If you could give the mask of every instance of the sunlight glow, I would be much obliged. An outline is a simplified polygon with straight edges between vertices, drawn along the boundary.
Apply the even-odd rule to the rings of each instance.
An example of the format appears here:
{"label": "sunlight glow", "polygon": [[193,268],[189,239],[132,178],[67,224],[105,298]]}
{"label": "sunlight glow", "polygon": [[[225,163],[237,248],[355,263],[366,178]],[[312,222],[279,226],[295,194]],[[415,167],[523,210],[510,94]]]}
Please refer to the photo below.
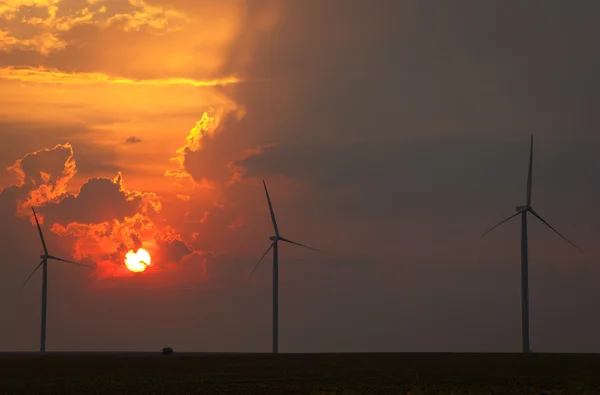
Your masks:
{"label": "sunlight glow", "polygon": [[135,252],[132,250],[128,251],[125,257],[125,262],[126,266],[130,271],[135,272],[144,272],[151,262],[151,258],[149,253],[145,249],[141,248]]}

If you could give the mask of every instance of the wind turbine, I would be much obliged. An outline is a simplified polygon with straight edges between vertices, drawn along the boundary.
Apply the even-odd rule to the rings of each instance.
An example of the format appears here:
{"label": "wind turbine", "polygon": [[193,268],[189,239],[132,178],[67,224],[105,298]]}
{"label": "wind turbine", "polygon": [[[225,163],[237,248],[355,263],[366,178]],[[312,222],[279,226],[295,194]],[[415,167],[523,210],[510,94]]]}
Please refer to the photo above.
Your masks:
{"label": "wind turbine", "polygon": [[271,249],[273,249],[273,324],[273,340],[273,354],[278,354],[278,243],[279,241],[288,243],[316,251],[324,252],[324,251],[305,245],[296,242],[289,239],[285,238],[280,235],[271,201],[269,195],[265,181],[263,179],[263,184],[265,191],[272,221],[275,234],[276,235],[268,237],[272,242],[261,258],[255,265],[250,275],[251,276]]}
{"label": "wind turbine", "polygon": [[527,214],[530,213],[553,231],[559,236],[580,251],[582,250],[560,233],[538,214],[531,206],[532,186],[533,152],[533,134],[531,137],[529,163],[527,184],[526,201],[526,205],[516,207],[517,212],[499,223],[484,233],[481,238],[504,223],[517,216],[521,215],[521,287],[522,321],[522,353],[531,353],[529,334],[529,302],[528,279],[528,247],[527,224]]}
{"label": "wind turbine", "polygon": [[47,294],[48,261],[50,259],[87,267],[94,268],[92,266],[67,260],[57,257],[48,254],[48,250],[43,235],[36,213],[32,206],[32,209],[41,241],[44,250],[44,254],[40,255],[41,261],[39,265],[34,269],[22,286],[21,289],[23,289],[29,280],[38,269],[42,266],[42,284],[41,317],[40,353],[45,353],[46,347],[46,328]]}

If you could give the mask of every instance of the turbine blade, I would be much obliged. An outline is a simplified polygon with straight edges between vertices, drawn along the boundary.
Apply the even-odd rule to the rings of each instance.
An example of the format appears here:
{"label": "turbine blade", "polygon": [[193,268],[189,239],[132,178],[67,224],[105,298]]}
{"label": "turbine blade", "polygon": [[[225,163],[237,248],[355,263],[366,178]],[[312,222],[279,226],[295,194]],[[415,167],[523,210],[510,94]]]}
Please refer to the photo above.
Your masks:
{"label": "turbine blade", "polygon": [[23,284],[22,283],[21,290],[22,290],[33,275],[40,267],[44,262],[44,260],[42,260],[39,265],[37,265],[33,271],[31,273]]}
{"label": "turbine blade", "polygon": [[265,181],[263,179],[263,183],[268,202],[271,217],[275,233],[276,236],[279,236],[278,226],[277,225],[274,212],[270,198]]}
{"label": "turbine blade", "polygon": [[289,243],[302,247],[313,250],[318,251],[324,253],[326,253],[326,251],[322,250],[316,248],[301,244],[291,240],[284,238],[280,237],[280,240],[285,242]]}
{"label": "turbine blade", "polygon": [[580,248],[572,242],[559,232],[553,227],[537,213],[532,209],[528,210],[537,218],[547,226],[558,235],[570,244],[575,248],[583,252],[581,248]]}
{"label": "turbine blade", "polygon": [[275,240],[274,242],[270,244],[270,245],[263,255],[255,265],[252,271],[249,276],[250,278],[260,264],[260,263],[265,257],[273,247],[276,242]]}
{"label": "turbine blade", "polygon": [[533,133],[531,136],[530,150],[529,165],[528,171],[527,192],[527,206],[531,206],[532,192],[532,180],[533,158]]}
{"label": "turbine blade", "polygon": [[524,211],[520,211],[510,216],[497,224],[491,228],[481,235],[481,237],[483,237],[498,227],[504,223],[517,216],[518,215],[519,215]]}
{"label": "turbine blade", "polygon": [[81,266],[92,268],[94,268],[94,266],[90,265],[67,260],[53,256],[48,256],[48,259],[51,259],[64,262],[69,263],[76,265]]}
{"label": "turbine blade", "polygon": [[35,211],[33,207],[31,207],[33,212],[34,216],[36,222],[40,237],[44,250],[44,251],[47,256],[48,252],[47,247],[45,242],[41,228]]}

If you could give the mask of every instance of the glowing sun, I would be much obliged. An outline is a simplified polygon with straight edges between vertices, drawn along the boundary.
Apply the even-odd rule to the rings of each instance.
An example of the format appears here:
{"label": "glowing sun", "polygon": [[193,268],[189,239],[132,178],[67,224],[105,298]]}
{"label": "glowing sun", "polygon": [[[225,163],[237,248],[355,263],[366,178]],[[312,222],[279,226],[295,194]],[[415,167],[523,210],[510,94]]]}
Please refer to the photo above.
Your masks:
{"label": "glowing sun", "polygon": [[130,271],[135,272],[143,272],[149,266],[151,262],[151,258],[149,253],[145,249],[141,248],[135,252],[131,250],[126,254],[125,258],[125,262],[126,266]]}

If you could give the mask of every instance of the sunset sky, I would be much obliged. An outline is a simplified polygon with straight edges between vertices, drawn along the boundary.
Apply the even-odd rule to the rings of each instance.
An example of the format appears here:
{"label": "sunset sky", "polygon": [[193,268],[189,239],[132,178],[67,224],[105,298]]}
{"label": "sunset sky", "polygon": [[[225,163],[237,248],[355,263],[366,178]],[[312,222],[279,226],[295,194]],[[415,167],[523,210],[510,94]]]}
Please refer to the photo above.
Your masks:
{"label": "sunset sky", "polygon": [[[261,180],[266,180],[283,236],[330,252],[326,255],[285,244],[280,247],[280,352],[392,351],[518,351],[520,347],[520,229],[516,219],[482,239],[485,230],[524,204],[529,134],[535,134],[533,205],[538,212],[585,251],[580,253],[532,218],[530,225],[531,348],[535,351],[600,352],[598,305],[600,298],[600,220],[599,55],[597,48],[599,2],[582,0],[572,4],[556,0],[536,2],[405,0],[0,0],[0,351],[39,349],[41,270],[21,292],[20,287],[44,253],[31,216],[31,204],[38,210],[51,254],[96,266],[93,270],[50,261],[48,301],[48,350],[158,350],[167,346],[186,351],[271,351],[271,257],[249,278],[253,266],[267,248],[273,232]],[[141,247],[149,251],[153,262],[143,273],[131,273],[124,264],[126,252]]]}

